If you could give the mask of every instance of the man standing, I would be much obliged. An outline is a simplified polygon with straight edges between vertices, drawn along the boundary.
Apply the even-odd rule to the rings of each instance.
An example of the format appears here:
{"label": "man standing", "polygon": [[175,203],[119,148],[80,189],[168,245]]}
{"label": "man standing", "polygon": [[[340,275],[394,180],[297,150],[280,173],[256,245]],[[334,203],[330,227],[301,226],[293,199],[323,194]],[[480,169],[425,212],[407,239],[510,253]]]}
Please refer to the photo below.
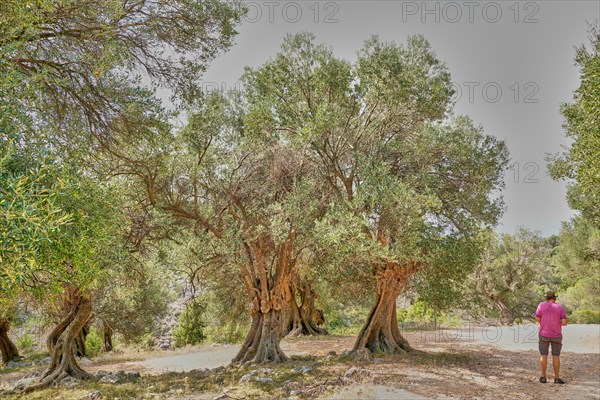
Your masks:
{"label": "man standing", "polygon": [[541,372],[540,383],[547,383],[546,373],[548,358],[548,350],[551,345],[552,360],[554,373],[554,384],[562,384],[566,383],[560,377],[560,354],[562,346],[562,326],[567,326],[567,318],[565,310],[561,305],[556,303],[556,296],[554,291],[548,291],[546,294],[546,301],[539,304],[536,311],[535,320],[540,324],[539,339],[540,364]]}

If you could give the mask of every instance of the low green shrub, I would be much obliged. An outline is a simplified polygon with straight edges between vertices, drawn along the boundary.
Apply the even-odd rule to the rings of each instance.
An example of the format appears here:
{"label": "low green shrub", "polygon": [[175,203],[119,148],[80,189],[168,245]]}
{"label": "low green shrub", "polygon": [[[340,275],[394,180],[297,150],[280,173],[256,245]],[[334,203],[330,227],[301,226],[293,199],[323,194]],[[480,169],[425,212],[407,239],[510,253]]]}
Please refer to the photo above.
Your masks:
{"label": "low green shrub", "polygon": [[417,328],[428,327],[432,327],[435,319],[438,326],[451,327],[458,327],[462,325],[462,319],[459,317],[450,313],[442,312],[438,312],[436,317],[433,308],[423,301],[421,300],[416,300],[410,307],[397,309],[397,321],[409,326],[412,324]]}
{"label": "low green shrub", "polygon": [[151,332],[148,332],[131,339],[131,342],[134,343],[134,347],[138,349],[138,350],[149,351],[153,349],[156,343],[155,336]]}
{"label": "low green shrub", "polygon": [[334,308],[325,311],[325,324],[324,326],[331,335],[356,335],[360,330],[369,312],[369,307],[362,307],[356,306],[354,307],[346,307],[342,309]]}
{"label": "low green shrub", "polygon": [[29,334],[23,334],[23,335],[19,337],[16,341],[16,345],[20,353],[31,353],[33,352],[34,342],[33,336]]}
{"label": "low green shrub", "polygon": [[218,343],[230,344],[242,342],[248,332],[249,326],[245,323],[241,324],[237,322],[230,321],[221,326],[217,325],[211,326],[207,328],[207,333],[208,341]]}
{"label": "low green shrub", "polygon": [[569,317],[570,322],[574,323],[583,324],[600,324],[600,311],[596,310],[584,309],[574,311]]}
{"label": "low green shrub", "polygon": [[92,327],[90,331],[86,337],[86,355],[89,357],[94,357],[98,355],[101,351],[103,346],[103,334],[97,327]]}
{"label": "low green shrub", "polygon": [[176,347],[182,347],[189,344],[193,345],[200,343],[206,339],[205,329],[206,325],[204,316],[205,317],[206,306],[198,299],[187,304],[180,316],[177,324],[173,331],[173,338]]}

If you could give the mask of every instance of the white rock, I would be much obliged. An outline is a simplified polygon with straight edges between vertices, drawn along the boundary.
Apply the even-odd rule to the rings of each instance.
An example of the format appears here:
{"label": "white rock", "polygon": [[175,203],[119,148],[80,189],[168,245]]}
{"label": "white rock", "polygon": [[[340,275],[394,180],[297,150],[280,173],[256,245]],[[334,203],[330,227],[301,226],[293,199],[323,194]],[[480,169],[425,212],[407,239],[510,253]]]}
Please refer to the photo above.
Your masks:
{"label": "white rock", "polygon": [[102,395],[100,391],[96,391],[89,393],[81,398],[81,400],[96,399],[100,398]]}
{"label": "white rock", "polygon": [[73,387],[78,385],[81,384],[81,380],[77,379],[73,377],[67,377],[61,381],[61,384],[67,387],[68,388],[73,388]]}
{"label": "white rock", "polygon": [[270,377],[266,377],[262,378],[255,378],[255,381],[261,383],[269,383],[273,382],[273,379]]}
{"label": "white rock", "polygon": [[116,383],[119,381],[119,377],[114,375],[105,375],[107,376],[103,376],[100,380],[100,382],[107,383]]}

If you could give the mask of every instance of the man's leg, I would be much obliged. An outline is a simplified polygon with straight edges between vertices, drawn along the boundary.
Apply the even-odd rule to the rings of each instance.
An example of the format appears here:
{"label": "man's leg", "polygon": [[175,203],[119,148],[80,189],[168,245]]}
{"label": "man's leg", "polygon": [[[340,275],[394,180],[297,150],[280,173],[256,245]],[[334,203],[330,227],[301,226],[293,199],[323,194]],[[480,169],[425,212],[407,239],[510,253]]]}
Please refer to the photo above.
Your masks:
{"label": "man's leg", "polygon": [[539,335],[539,341],[538,343],[540,355],[540,369],[541,373],[540,382],[542,383],[546,383],[546,376],[548,357],[548,353],[550,342],[545,338]]}
{"label": "man's leg", "polygon": [[555,379],[559,379],[560,377],[560,356],[554,356],[553,354],[552,359],[552,360],[554,375]]}
{"label": "man's leg", "polygon": [[555,378],[554,383],[564,384],[564,381],[560,377],[560,355],[562,348],[562,338],[557,338],[552,341],[552,360],[553,364],[554,378]]}
{"label": "man's leg", "polygon": [[548,359],[548,355],[541,355],[540,358],[540,363],[541,377],[546,377],[547,363]]}

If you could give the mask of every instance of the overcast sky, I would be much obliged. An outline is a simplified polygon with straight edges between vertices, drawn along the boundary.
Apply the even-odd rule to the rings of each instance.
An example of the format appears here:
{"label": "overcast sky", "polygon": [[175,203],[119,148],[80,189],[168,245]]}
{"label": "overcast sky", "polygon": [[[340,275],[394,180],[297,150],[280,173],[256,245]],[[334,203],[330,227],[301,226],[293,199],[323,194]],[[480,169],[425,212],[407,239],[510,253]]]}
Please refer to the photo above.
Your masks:
{"label": "overcast sky", "polygon": [[222,90],[235,89],[244,66],[258,66],[278,52],[284,34],[305,31],[313,32],[319,41],[330,45],[337,56],[352,60],[366,38],[375,33],[385,40],[404,42],[409,34],[424,34],[439,56],[449,67],[457,94],[455,113],[468,115],[489,133],[507,141],[515,168],[506,173],[506,188],[504,195],[507,209],[497,230],[511,233],[520,225],[541,231],[545,235],[559,233],[560,223],[573,215],[565,199],[565,184],[552,181],[546,174],[545,154],[559,152],[565,141],[559,104],[570,101],[579,83],[579,70],[574,64],[575,46],[588,44],[588,23],[600,19],[600,1],[315,1],[248,1],[249,13],[240,27],[235,46],[216,60],[205,75],[204,86],[207,91],[218,87]]}

